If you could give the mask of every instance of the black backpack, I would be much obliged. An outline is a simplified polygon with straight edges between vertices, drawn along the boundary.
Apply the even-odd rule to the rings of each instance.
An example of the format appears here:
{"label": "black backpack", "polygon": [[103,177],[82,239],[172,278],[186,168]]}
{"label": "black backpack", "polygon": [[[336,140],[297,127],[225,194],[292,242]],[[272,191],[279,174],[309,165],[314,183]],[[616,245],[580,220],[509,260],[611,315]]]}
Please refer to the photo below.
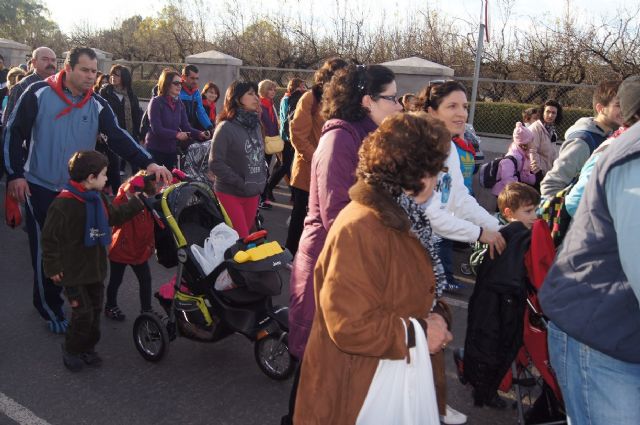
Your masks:
{"label": "black backpack", "polygon": [[498,176],[498,171],[500,162],[504,159],[509,159],[513,162],[515,171],[514,174],[518,181],[520,181],[519,174],[517,168],[517,161],[515,157],[511,155],[507,155],[494,159],[480,166],[478,174],[479,174],[479,181],[481,186],[485,188],[489,189],[493,188],[499,179]]}

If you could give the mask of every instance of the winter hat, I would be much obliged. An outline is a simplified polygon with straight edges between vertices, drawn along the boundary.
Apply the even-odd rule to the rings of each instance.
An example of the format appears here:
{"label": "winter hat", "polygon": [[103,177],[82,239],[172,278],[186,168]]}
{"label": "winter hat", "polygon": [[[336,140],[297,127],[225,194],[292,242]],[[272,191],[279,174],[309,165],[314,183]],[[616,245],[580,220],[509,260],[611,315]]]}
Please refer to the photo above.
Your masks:
{"label": "winter hat", "polygon": [[517,122],[513,134],[513,141],[518,144],[524,145],[529,144],[533,140],[534,136],[531,130],[522,124],[522,122]]}
{"label": "winter hat", "polygon": [[627,123],[638,113],[640,113],[640,75],[635,75],[629,77],[623,81],[619,87],[617,94],[620,102],[621,111],[624,122]]}

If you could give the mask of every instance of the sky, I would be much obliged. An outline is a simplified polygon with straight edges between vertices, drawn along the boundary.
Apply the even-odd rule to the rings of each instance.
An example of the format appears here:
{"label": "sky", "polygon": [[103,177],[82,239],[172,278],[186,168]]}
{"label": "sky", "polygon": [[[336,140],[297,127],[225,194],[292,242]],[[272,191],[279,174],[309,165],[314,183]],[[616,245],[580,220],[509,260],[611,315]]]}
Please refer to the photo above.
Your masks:
{"label": "sky", "polygon": [[[351,8],[365,8],[376,19],[385,19],[389,16],[403,16],[413,10],[429,8],[463,20],[475,22],[479,20],[481,0],[302,0],[226,0],[232,4],[237,3],[244,8],[249,7],[252,11],[264,10],[275,12],[284,8],[291,10],[300,10],[318,13],[320,20],[323,16],[321,11],[328,13],[336,9],[336,3],[347,4]],[[136,14],[143,16],[154,16],[167,3],[162,0],[110,0],[100,3],[91,2],[86,0],[43,0],[49,10],[51,19],[56,22],[65,33],[71,32],[75,26],[88,26],[95,29],[111,27],[115,22]],[[499,2],[508,1],[514,3],[514,11],[511,20],[515,25],[527,25],[531,21],[529,17],[548,19],[561,15],[566,5],[566,0],[488,0],[490,9],[490,25],[497,24],[499,17],[497,13]],[[571,10],[588,22],[599,22],[599,16],[608,14],[612,17],[617,9],[628,10],[633,2],[629,0],[571,0]],[[203,0],[210,8],[212,17],[222,9],[223,0]],[[100,4],[100,10],[96,10],[96,4]]]}

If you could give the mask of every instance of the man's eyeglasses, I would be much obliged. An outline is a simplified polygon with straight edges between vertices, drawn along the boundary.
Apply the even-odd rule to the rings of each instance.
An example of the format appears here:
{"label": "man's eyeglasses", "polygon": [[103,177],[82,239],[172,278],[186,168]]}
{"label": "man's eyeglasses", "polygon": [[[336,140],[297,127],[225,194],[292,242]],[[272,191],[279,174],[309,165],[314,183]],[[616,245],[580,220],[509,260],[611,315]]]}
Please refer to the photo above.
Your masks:
{"label": "man's eyeglasses", "polygon": [[175,86],[181,86],[182,84],[182,82],[180,81],[172,81],[171,84]]}
{"label": "man's eyeglasses", "polygon": [[391,103],[396,103],[397,101],[397,96],[395,95],[377,95],[373,97],[376,99],[383,99],[393,102]]}

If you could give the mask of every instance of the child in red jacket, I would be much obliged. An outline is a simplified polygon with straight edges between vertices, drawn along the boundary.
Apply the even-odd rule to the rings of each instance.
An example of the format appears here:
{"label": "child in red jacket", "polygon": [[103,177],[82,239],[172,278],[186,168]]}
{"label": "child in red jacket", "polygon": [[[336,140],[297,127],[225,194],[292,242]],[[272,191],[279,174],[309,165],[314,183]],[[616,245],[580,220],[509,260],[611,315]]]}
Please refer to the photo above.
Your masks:
{"label": "child in red jacket", "polygon": [[[127,265],[131,267],[139,281],[139,293],[142,312],[151,311],[151,297],[152,293],[151,282],[151,275],[148,260],[154,251],[154,219],[150,212],[145,208],[131,220],[122,225],[113,227],[112,242],[109,251],[110,273],[105,310],[106,317],[116,321],[124,321],[126,316],[119,308],[117,302],[117,293],[122,281]],[[138,176],[144,176],[144,170],[131,177],[125,184],[120,187],[117,195],[113,201],[114,205],[126,203],[134,190],[132,186],[132,180]],[[156,191],[154,182],[146,182],[143,191],[149,196],[155,195]]]}

